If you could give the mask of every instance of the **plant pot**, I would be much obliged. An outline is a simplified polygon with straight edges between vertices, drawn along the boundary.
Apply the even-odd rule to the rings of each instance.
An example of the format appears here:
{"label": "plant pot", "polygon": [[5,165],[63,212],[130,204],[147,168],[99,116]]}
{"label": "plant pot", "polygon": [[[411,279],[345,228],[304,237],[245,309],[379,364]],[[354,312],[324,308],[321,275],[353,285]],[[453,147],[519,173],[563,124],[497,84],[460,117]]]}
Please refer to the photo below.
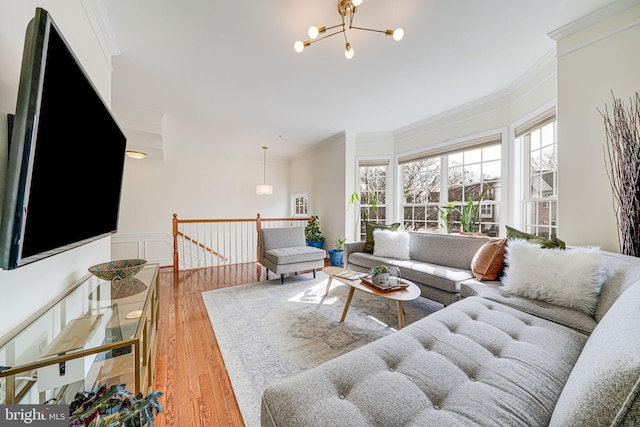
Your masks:
{"label": "plant pot", "polygon": [[342,250],[339,251],[334,249],[330,249],[332,250],[329,250],[330,264],[332,266],[342,266],[343,262],[343,257],[344,251]]}
{"label": "plant pot", "polygon": [[469,236],[484,236],[487,234],[480,232],[470,232],[460,231],[460,235]]}
{"label": "plant pot", "polygon": [[306,241],[307,245],[307,246],[311,246],[317,248],[322,249],[324,243],[325,242],[321,240],[319,241]]}
{"label": "plant pot", "polygon": [[380,284],[384,285],[387,281],[389,277],[389,273],[383,273],[378,275],[372,276],[372,283],[376,284]]}

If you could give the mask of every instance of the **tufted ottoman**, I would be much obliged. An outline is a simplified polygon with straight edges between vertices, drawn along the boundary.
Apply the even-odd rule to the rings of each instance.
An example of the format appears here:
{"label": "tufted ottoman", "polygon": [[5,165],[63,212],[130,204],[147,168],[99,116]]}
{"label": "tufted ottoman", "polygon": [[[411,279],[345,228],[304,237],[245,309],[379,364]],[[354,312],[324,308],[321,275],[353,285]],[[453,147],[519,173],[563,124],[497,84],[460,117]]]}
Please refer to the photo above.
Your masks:
{"label": "tufted ottoman", "polygon": [[261,422],[263,426],[449,426],[479,425],[504,426],[545,426],[549,424],[554,408],[588,337],[574,330],[480,297],[469,297],[410,325],[400,331],[294,377],[283,380],[265,391],[263,396]]}

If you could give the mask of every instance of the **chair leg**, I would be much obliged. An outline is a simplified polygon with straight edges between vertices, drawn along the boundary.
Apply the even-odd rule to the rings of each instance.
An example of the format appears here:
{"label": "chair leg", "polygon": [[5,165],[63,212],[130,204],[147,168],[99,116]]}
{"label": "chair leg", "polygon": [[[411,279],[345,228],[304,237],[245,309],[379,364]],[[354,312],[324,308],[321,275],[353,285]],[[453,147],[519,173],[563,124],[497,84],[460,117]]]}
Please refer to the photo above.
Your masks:
{"label": "chair leg", "polygon": [[281,274],[281,284],[284,284],[284,274]]}
{"label": "chair leg", "polygon": [[313,277],[315,280],[316,276],[316,270],[314,267],[313,272]]}

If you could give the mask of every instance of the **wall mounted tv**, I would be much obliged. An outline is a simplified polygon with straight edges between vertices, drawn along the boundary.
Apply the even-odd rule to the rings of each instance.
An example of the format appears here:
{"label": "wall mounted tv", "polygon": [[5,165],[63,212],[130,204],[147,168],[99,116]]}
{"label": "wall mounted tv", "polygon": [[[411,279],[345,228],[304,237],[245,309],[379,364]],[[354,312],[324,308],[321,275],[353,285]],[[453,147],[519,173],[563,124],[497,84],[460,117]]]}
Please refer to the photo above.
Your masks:
{"label": "wall mounted tv", "polygon": [[0,268],[12,269],[73,248],[108,235],[117,230],[117,225],[125,157],[126,138],[104,102],[47,11],[39,7],[27,27],[13,128],[10,137],[6,185],[0,227]]}

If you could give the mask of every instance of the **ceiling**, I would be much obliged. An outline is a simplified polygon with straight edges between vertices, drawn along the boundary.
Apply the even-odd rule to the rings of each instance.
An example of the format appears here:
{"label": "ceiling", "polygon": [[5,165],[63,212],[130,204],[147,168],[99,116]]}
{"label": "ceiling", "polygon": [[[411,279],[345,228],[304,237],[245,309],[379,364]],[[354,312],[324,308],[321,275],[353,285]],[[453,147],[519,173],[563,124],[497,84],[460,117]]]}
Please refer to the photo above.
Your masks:
{"label": "ceiling", "polygon": [[112,106],[117,114],[146,114],[162,118],[162,138],[165,144],[213,145],[218,148],[261,157],[263,145],[269,146],[269,154],[282,158],[292,157],[344,130],[359,132],[389,132],[508,88],[529,69],[556,48],[548,33],[607,4],[612,0],[364,0],[355,17],[354,25],[378,29],[403,27],[406,36],[399,42],[378,33],[350,30],[347,35],[356,55],[350,61],[344,57],[344,40],[340,35],[317,42],[299,54],[292,49],[295,40],[306,40],[308,26],[331,26],[340,22],[336,0],[135,0],[103,0],[121,54],[113,57]]}

